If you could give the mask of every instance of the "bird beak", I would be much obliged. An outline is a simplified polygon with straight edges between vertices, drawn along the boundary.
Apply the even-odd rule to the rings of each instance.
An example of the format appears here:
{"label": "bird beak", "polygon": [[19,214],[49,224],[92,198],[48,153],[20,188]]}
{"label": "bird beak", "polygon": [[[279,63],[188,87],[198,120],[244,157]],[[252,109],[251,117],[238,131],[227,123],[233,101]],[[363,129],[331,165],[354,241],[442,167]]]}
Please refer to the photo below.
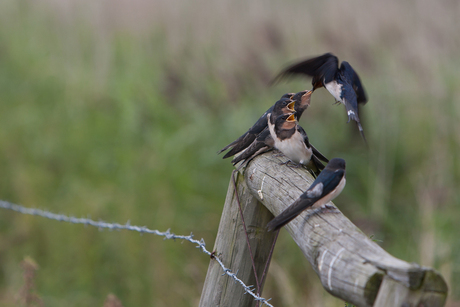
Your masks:
{"label": "bird beak", "polygon": [[292,114],[285,120],[288,122],[295,122],[295,118],[294,114]]}
{"label": "bird beak", "polygon": [[311,90],[307,91],[303,96],[302,94],[301,101],[301,105],[305,105],[305,104],[309,106],[310,105],[310,101],[312,93],[312,91]]}
{"label": "bird beak", "polygon": [[295,101],[290,102],[287,106],[287,107],[291,112],[295,112],[294,105],[295,107]]}

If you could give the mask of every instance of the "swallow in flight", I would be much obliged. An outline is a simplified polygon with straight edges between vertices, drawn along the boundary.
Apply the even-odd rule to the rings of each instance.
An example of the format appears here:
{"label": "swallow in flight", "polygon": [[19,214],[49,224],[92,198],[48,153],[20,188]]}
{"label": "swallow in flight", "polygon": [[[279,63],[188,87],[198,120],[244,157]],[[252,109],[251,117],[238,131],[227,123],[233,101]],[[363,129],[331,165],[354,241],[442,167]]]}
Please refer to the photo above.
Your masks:
{"label": "swallow in flight", "polygon": [[284,69],[275,79],[275,81],[288,76],[297,75],[307,75],[312,77],[313,91],[321,87],[325,87],[330,92],[337,102],[345,105],[348,117],[348,122],[353,119],[357,124],[358,128],[364,140],[366,140],[364,134],[362,126],[359,119],[358,108],[360,104],[364,105],[368,100],[363,86],[358,75],[347,61],[343,61],[339,67],[337,57],[330,53],[326,54],[299,62]]}
{"label": "swallow in flight", "polygon": [[345,160],[339,158],[335,158],[330,160],[326,167],[319,175],[310,187],[292,204],[267,224],[268,231],[276,230],[282,227],[298,216],[301,212],[310,207],[314,207],[318,208],[325,205],[339,195],[343,189],[346,183],[345,174]]}

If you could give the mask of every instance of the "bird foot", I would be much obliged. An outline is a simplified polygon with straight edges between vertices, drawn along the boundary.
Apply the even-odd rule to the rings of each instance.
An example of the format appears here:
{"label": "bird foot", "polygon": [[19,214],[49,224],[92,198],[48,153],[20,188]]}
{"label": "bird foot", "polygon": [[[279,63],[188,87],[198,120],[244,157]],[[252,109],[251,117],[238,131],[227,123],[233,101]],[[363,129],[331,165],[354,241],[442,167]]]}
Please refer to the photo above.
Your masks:
{"label": "bird foot", "polygon": [[326,204],[321,207],[321,212],[324,213],[331,213],[336,212],[336,207],[332,205]]}
{"label": "bird foot", "polygon": [[290,160],[285,161],[287,162],[282,162],[278,165],[285,165],[292,168],[299,168],[303,166],[302,164],[298,164]]}

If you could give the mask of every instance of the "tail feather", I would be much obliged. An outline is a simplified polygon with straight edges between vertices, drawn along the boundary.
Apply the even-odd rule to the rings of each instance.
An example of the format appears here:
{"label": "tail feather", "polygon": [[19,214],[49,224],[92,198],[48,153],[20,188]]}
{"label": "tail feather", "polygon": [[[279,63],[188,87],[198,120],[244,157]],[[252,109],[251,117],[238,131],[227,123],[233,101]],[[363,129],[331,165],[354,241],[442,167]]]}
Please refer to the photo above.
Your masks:
{"label": "tail feather", "polygon": [[308,165],[307,165],[314,173],[314,177],[316,178],[321,172],[325,167],[319,159],[314,155],[312,155],[311,159]]}
{"label": "tail feather", "polygon": [[360,133],[366,145],[368,145],[366,137],[365,137],[363,129],[361,124],[358,120],[357,122],[357,125]]}
{"label": "tail feather", "polygon": [[223,157],[223,159],[233,156],[247,148],[256,138],[256,136],[257,135],[246,132],[246,133],[220,151],[219,153],[220,153],[231,147],[232,147],[230,151],[226,153]]}
{"label": "tail feather", "polygon": [[311,144],[309,145],[311,146],[313,153],[313,155],[320,160],[327,163],[329,162],[329,159],[328,159],[320,152]]}
{"label": "tail feather", "polygon": [[291,221],[296,217],[303,211],[314,204],[313,200],[300,197],[291,205],[267,224],[268,231],[276,230],[282,227]]}
{"label": "tail feather", "polygon": [[217,152],[217,154],[220,154],[230,148],[234,146],[236,142],[237,141],[235,141],[231,143],[226,146],[222,149]]}

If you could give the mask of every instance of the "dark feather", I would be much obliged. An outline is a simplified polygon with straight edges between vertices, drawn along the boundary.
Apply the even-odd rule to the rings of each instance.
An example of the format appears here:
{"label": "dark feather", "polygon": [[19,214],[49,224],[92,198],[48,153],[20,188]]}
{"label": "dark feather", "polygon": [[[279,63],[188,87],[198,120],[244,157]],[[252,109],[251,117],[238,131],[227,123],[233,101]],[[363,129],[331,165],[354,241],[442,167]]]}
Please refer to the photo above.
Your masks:
{"label": "dark feather", "polygon": [[232,161],[233,165],[235,165],[243,160],[243,162],[240,167],[248,163],[255,157],[258,155],[273,149],[274,143],[269,131],[268,126],[263,132],[259,134],[255,141],[245,150],[239,155],[235,157]]}
{"label": "dark feather", "polygon": [[328,159],[312,145],[311,146],[313,153],[313,155],[317,157],[320,160],[327,163],[329,162],[329,159]]}
{"label": "dark feather", "polygon": [[349,63],[345,61],[343,61],[341,65],[340,70],[344,76],[348,79],[352,86],[355,93],[356,93],[357,102],[358,104],[362,104],[364,105],[368,100],[368,99],[363,86],[362,87],[361,81],[358,75]]}
{"label": "dark feather", "polygon": [[306,75],[314,78],[312,80],[313,89],[323,86],[323,79],[327,77],[327,80],[332,79],[338,69],[338,61],[337,57],[330,53],[325,54],[312,58],[307,59],[296,63],[288,67],[279,73],[274,79],[273,84],[284,78],[296,75]]}
{"label": "dark feather", "polygon": [[289,103],[292,102],[291,98],[295,93],[289,93],[283,95],[278,101],[263,114],[251,128],[237,139],[219,151],[218,154],[230,148],[230,151],[226,153],[223,157],[224,159],[233,156],[249,147],[256,138],[267,126],[267,115],[272,113],[276,115],[282,114],[286,110]]}

